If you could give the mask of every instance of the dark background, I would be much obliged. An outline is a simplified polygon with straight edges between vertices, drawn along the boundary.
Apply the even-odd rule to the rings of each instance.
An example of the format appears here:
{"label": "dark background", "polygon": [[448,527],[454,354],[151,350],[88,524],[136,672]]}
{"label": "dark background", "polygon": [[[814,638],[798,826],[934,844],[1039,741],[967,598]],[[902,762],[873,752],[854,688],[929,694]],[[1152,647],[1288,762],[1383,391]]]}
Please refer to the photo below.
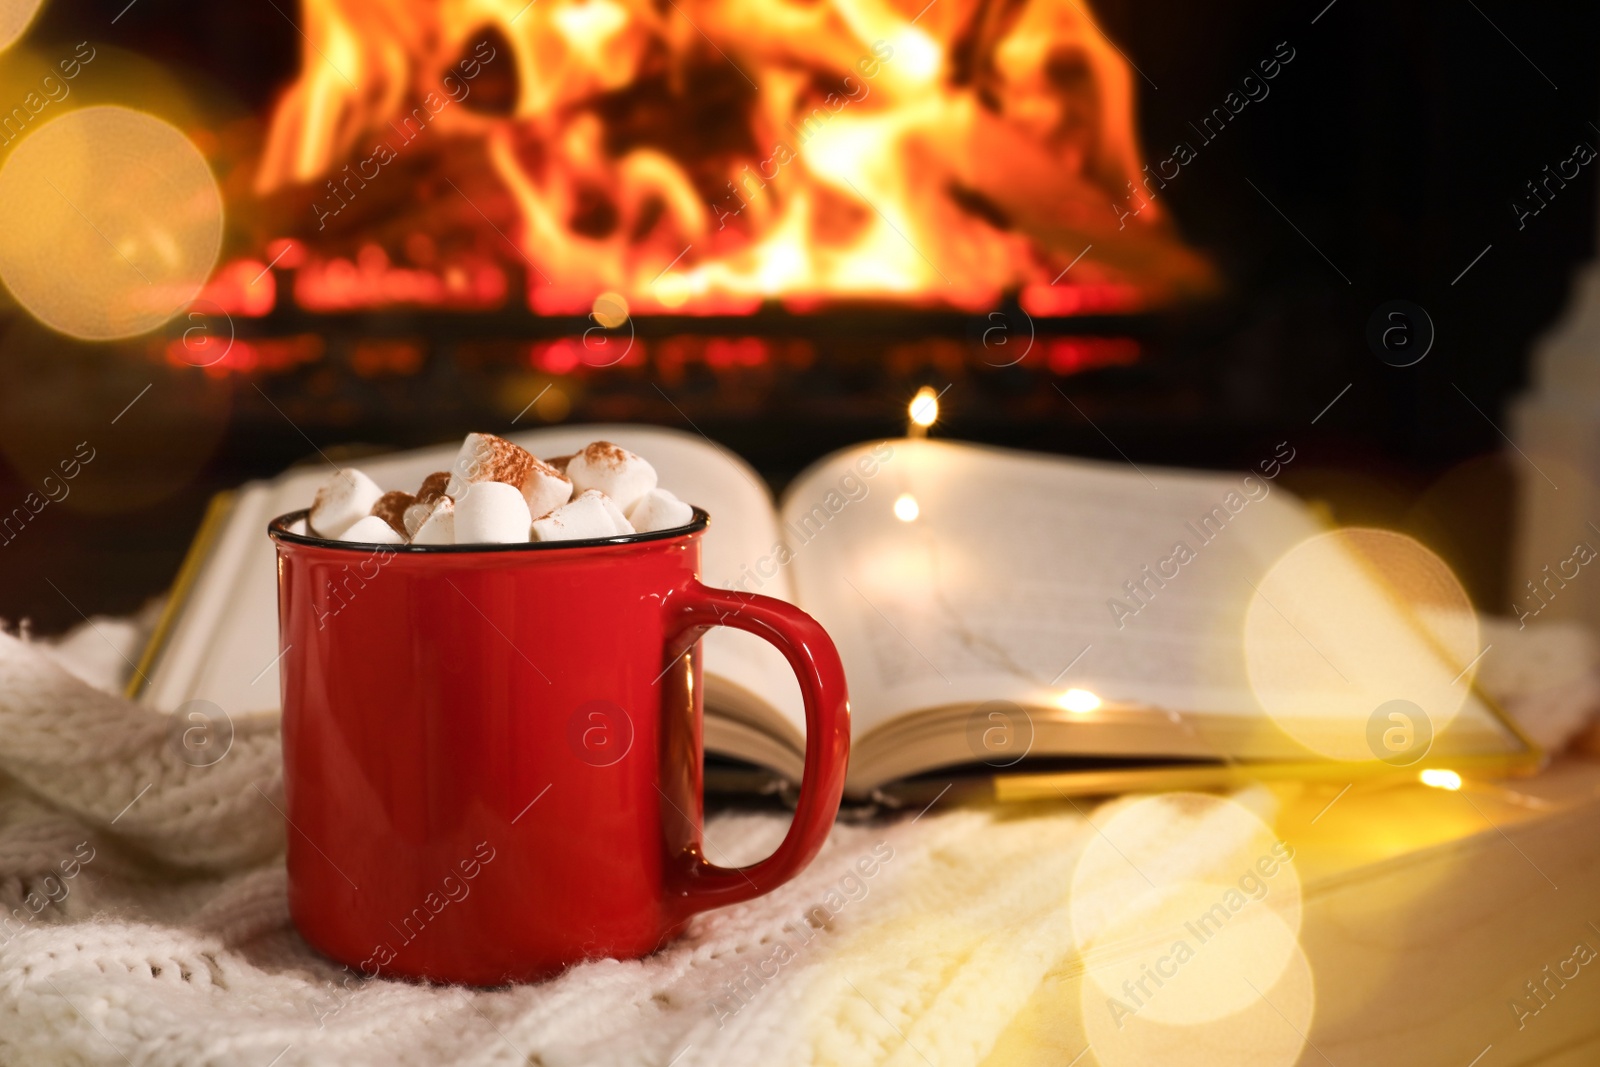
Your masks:
{"label": "dark background", "polygon": [[[685,427],[684,415],[752,460],[776,486],[834,447],[903,429],[905,402],[918,383],[952,384],[936,434],[1065,453],[1175,465],[1252,466],[1288,439],[1298,455],[1282,479],[1291,490],[1326,502],[1339,519],[1414,531],[1456,567],[1480,605],[1503,611],[1512,470],[1501,456],[1505,403],[1524,386],[1530,345],[1560,312],[1575,267],[1592,254],[1596,198],[1591,165],[1520,232],[1511,202],[1581,139],[1597,146],[1597,7],[1533,7],[1492,0],[1383,5],[1367,0],[1193,5],[1104,0],[1090,5],[1106,31],[1139,69],[1139,131],[1147,160],[1162,160],[1223,97],[1284,41],[1296,51],[1263,100],[1249,105],[1161,194],[1186,238],[1220,265],[1227,291],[1197,309],[1084,327],[1142,338],[1141,364],[1058,378],[1028,368],[970,372],[933,360],[887,365],[860,320],[836,315],[803,328],[829,359],[793,378],[690,376],[670,383],[671,404],[659,401],[648,371],[576,388],[572,419],[630,417]],[[113,347],[68,343],[0,304],[0,512],[19,504],[61,445],[91,439],[99,455],[66,502],[50,506],[0,553],[0,617],[31,617],[40,631],[62,630],[87,613],[128,613],[169,584],[209,494],[249,477],[266,476],[340,441],[414,446],[505,424],[482,368],[438,350],[420,375],[403,382],[355,380],[326,368],[280,375],[168,376],[113,427],[108,421],[163,369],[123,358]],[[147,58],[191,89],[205,115],[244,122],[266,109],[298,65],[297,5],[138,2],[116,21],[106,5],[51,0],[24,42],[46,56],[86,38],[103,47],[125,90],[146,75],[119,50]],[[1438,333],[1429,357],[1409,369],[1385,366],[1364,341],[1368,316],[1394,298],[1425,307]],[[379,314],[328,328],[381,334],[395,325]],[[972,330],[931,320],[917,328],[966,344]]]}

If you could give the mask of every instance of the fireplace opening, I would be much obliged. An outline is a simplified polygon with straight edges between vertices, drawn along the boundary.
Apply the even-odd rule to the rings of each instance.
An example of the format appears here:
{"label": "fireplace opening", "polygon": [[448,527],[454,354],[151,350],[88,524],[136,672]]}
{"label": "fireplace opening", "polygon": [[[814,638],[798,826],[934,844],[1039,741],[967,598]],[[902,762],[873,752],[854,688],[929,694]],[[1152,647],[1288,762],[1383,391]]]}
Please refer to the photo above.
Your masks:
{"label": "fireplace opening", "polygon": [[520,427],[573,420],[693,425],[749,456],[777,483],[829,448],[902,429],[905,402],[922,386],[949,391],[946,421],[970,437],[1052,448],[1036,431],[1059,418],[1064,380],[1089,420],[1137,403],[1151,427],[1183,425],[1205,409],[1201,368],[1172,345],[1218,305],[1217,269],[1183,239],[1137,141],[1138,75],[1084,7],[1055,1],[899,6],[856,0],[799,5],[569,3],[383,6],[304,0],[280,72],[264,80],[255,106],[212,139],[232,223],[221,263],[185,315],[128,347],[169,373],[199,372],[240,397],[232,419],[270,454],[300,456],[307,438],[421,444],[485,423]]}
{"label": "fireplace opening", "polygon": [[[1290,490],[1330,501],[1339,519],[1451,531],[1450,564],[1484,603],[1506,584],[1504,524],[1446,521],[1486,497],[1509,505],[1498,432],[1461,395],[1499,422],[1531,341],[1558,314],[1571,270],[1592,246],[1591,167],[1535,217],[1524,184],[1588,127],[1547,103],[1548,86],[1480,23],[1428,17],[1398,24],[1342,4],[1322,16],[1245,0],[1196,11],[1129,0],[715,2],[310,0],[275,5],[134,6],[114,19],[85,0],[49,0],[0,68],[0,87],[22,111],[0,135],[0,161],[74,109],[113,104],[158,117],[186,137],[214,174],[222,208],[220,256],[196,295],[157,330],[106,342],[63,334],[14,301],[0,311],[0,487],[19,500],[85,438],[123,434],[10,551],[26,571],[77,566],[127,611],[167,584],[210,495],[349,442],[411,448],[480,428],[623,420],[697,429],[747,457],[776,488],[829,449],[905,431],[907,403],[926,386],[941,397],[937,435],[1143,464],[1244,467],[1289,435],[1310,461],[1296,464]],[[1435,354],[1405,375],[1373,358],[1364,337],[1373,309],[1398,298],[1425,307],[1439,329]],[[1527,31],[1564,99],[1593,99],[1596,76],[1582,54],[1595,20]]]}
{"label": "fireplace opening", "polygon": [[[597,297],[612,293],[633,314],[736,315],[774,306],[802,314],[861,302],[984,313],[1009,298],[1034,317],[1144,312],[1206,291],[1211,268],[1177,236],[1136,143],[1134,73],[1081,6],[1053,1],[899,7],[869,0],[790,4],[576,2],[463,6],[416,3],[396,8],[305,0],[297,71],[272,102],[247,193],[264,239],[252,255],[269,261],[294,241],[292,299],[310,311],[401,305],[476,311],[523,306],[536,315],[588,315]],[[1111,206],[1143,191],[1145,210],[1119,214]]]}

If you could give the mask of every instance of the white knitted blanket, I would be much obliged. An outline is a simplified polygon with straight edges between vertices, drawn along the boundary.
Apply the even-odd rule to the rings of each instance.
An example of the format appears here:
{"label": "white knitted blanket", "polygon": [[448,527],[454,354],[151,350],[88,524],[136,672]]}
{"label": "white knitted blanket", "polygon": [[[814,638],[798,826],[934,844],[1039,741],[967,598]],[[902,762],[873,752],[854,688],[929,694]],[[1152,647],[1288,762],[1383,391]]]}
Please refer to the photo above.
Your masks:
{"label": "white knitted blanket", "polygon": [[[771,896],[697,917],[684,938],[644,961],[590,961],[542,984],[483,991],[357,977],[313,953],[296,934],[287,914],[281,817],[259,791],[282,803],[277,717],[238,721],[231,751],[212,767],[191,767],[167,740],[167,720],[114,696],[143,632],[139,623],[100,619],[51,646],[0,634],[0,1064],[434,1064],[635,1065],[973,1064],[981,1062],[1047,972],[1073,951],[1066,888],[1089,829],[1072,806],[934,810],[861,825],[838,824],[823,854],[803,875]],[[1583,632],[1500,629],[1481,675],[1549,743],[1560,743],[1582,727],[1600,701],[1593,644]],[[707,825],[708,848],[723,864],[748,863],[770,852],[786,828],[782,815],[721,815]]]}

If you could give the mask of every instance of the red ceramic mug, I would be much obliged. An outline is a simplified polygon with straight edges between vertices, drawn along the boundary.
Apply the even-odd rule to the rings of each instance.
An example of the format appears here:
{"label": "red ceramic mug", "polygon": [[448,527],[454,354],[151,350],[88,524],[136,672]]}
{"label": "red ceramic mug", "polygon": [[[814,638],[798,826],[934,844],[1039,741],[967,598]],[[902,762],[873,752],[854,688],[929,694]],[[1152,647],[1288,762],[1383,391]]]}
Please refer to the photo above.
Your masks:
{"label": "red ceramic mug", "polygon": [[[539,979],[589,957],[641,957],[672,939],[695,913],[769,892],[802,870],[824,844],[841,799],[850,733],[846,685],[836,650],[818,622],[781,600],[706,587],[696,579],[706,514],[696,508],[694,523],[680,530],[583,541],[497,545],[387,546],[331,542],[291,532],[302,511],[270,523],[278,557],[284,774],[290,912],[301,934],[317,949],[369,977],[380,974],[483,985]],[[700,634],[720,624],[762,636],[782,650],[799,678],[807,715],[804,777],[790,830],[770,858],[738,870],[713,865],[701,853],[702,779]]]}

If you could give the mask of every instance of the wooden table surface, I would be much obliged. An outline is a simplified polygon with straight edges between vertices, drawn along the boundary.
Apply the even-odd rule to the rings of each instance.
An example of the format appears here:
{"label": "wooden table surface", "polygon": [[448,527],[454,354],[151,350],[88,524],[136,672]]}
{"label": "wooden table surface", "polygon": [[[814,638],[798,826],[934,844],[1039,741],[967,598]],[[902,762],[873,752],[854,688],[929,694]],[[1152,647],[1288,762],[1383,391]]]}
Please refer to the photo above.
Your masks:
{"label": "wooden table surface", "polygon": [[1114,1034],[1096,1044],[1081,1005],[1085,969],[1076,954],[1059,961],[999,1042],[986,1064],[1128,1067],[1138,1064],[1373,1067],[1552,1065],[1600,1064],[1600,760],[1566,758],[1534,778],[1465,783],[1458,792],[1412,784],[1361,786],[1282,784],[1272,787],[1282,803],[1274,828],[1293,847],[1304,893],[1299,942],[1307,972],[1300,983],[1285,977],[1251,1008],[1219,1020],[1166,1028],[1140,1019],[1141,1038]]}

